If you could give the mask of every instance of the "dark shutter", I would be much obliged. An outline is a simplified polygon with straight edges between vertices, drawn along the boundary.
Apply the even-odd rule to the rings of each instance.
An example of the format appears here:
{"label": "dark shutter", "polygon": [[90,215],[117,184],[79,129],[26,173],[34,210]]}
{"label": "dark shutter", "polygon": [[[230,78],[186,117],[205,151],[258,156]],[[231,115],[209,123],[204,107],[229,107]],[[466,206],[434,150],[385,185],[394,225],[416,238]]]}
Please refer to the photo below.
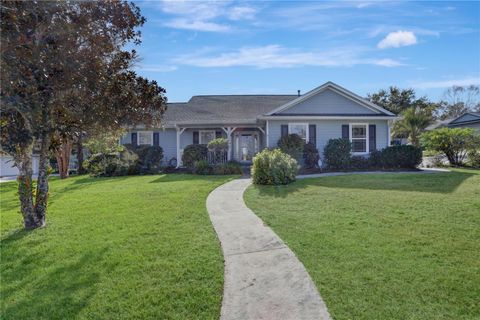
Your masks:
{"label": "dark shutter", "polygon": [[133,146],[137,146],[137,132],[132,132],[131,135],[131,143]]}
{"label": "dark shutter", "polygon": [[216,131],[215,133],[215,137],[218,138],[222,138],[222,131]]}
{"label": "dark shutter", "polygon": [[281,137],[283,137],[287,135],[288,135],[288,125],[281,125]]}
{"label": "dark shutter", "polygon": [[199,144],[199,133],[198,131],[194,131],[193,134],[193,144]]}
{"label": "dark shutter", "polygon": [[369,152],[376,150],[376,125],[369,125]]}
{"label": "dark shutter", "polygon": [[310,124],[309,127],[309,142],[313,143],[316,147],[316,125],[314,124]]}
{"label": "dark shutter", "polygon": [[349,127],[348,123],[347,125],[343,124],[345,125],[342,125],[342,138],[344,139],[348,139],[346,140],[350,139],[349,134],[350,136],[349,131]]}
{"label": "dark shutter", "polygon": [[154,132],[153,135],[153,146],[159,146],[159,132]]}

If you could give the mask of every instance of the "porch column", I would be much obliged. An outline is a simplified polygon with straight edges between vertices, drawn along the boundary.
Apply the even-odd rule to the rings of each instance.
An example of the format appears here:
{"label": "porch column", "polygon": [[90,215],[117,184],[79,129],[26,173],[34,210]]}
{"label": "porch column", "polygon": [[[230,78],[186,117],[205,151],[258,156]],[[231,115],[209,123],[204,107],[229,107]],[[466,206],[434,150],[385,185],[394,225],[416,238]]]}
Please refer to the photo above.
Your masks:
{"label": "porch column", "polygon": [[180,141],[181,135],[185,130],[187,128],[181,128],[177,127],[176,130],[176,148],[177,160],[177,164],[176,168],[178,168],[183,164],[181,159],[180,148]]}
{"label": "porch column", "polygon": [[232,138],[231,136],[234,131],[237,128],[235,127],[222,127],[222,128],[227,135],[228,145],[228,149],[227,160],[230,161],[232,157]]}

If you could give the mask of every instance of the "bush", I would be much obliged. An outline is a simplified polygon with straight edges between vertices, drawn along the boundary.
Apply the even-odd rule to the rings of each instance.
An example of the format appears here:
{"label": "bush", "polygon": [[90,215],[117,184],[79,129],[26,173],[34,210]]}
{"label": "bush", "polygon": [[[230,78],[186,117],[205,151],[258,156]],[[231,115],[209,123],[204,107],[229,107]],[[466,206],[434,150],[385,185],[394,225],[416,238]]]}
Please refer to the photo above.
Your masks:
{"label": "bush", "polygon": [[324,155],[326,166],[330,169],[345,169],[349,168],[351,155],[351,142],[347,139],[337,138],[339,139],[330,139],[327,143],[324,149]]}
{"label": "bush", "polygon": [[207,146],[208,150],[216,152],[219,152],[228,150],[228,140],[225,138],[217,138],[210,141]]}
{"label": "bush", "polygon": [[199,160],[194,162],[193,172],[194,174],[203,175],[207,175],[212,173],[212,168],[206,160]]}
{"label": "bush", "polygon": [[305,166],[308,168],[313,168],[317,167],[319,159],[320,159],[319,153],[314,143],[310,142],[304,145],[303,155]]}
{"label": "bush", "polygon": [[125,150],[119,153],[111,153],[107,154],[99,153],[91,155],[88,159],[84,161],[83,165],[87,173],[88,173],[94,176],[118,176],[136,174],[137,172],[136,167],[138,156],[130,150]]}
{"label": "bush", "polygon": [[352,156],[350,159],[349,167],[353,169],[360,170],[364,169],[368,169],[371,167],[371,163],[369,158],[362,156]]}
{"label": "bush", "polygon": [[216,175],[225,175],[238,174],[242,174],[242,170],[240,164],[234,161],[229,161],[229,162],[215,166],[213,169],[213,173]]}
{"label": "bush", "polygon": [[157,173],[161,171],[161,164],[163,157],[163,149],[159,146],[137,146],[134,150],[138,156],[138,169],[139,173]]}
{"label": "bush", "polygon": [[398,146],[392,146],[385,148],[380,151],[380,156],[378,159],[376,154],[372,160],[371,158],[371,163],[376,166],[388,169],[398,169],[405,168],[412,169],[416,167],[421,164],[422,160],[422,149],[418,147],[411,145],[400,145]]}
{"label": "bush", "polygon": [[441,128],[422,134],[421,139],[422,147],[423,145],[426,149],[444,153],[448,159],[451,165],[462,165],[467,156],[468,151],[477,148],[480,143],[480,135],[476,134],[474,129],[470,128]]}
{"label": "bush", "polygon": [[304,145],[305,145],[304,141],[299,135],[295,134],[291,134],[283,136],[279,139],[277,144],[281,151],[289,155],[298,161],[301,159],[302,154],[304,150]]}
{"label": "bush", "polygon": [[480,168],[480,149],[476,149],[478,150],[470,150],[468,153],[468,164],[473,167],[478,168]]}
{"label": "bush", "polygon": [[298,170],[298,165],[296,160],[279,149],[270,150],[266,149],[256,155],[253,159],[253,164],[251,169],[252,179],[254,184],[271,185],[287,184],[291,182],[295,181]]}
{"label": "bush", "polygon": [[196,162],[202,160],[206,160],[208,152],[208,147],[204,144],[193,144],[186,146],[183,152],[182,159],[183,165],[189,168],[194,168],[195,161]]}

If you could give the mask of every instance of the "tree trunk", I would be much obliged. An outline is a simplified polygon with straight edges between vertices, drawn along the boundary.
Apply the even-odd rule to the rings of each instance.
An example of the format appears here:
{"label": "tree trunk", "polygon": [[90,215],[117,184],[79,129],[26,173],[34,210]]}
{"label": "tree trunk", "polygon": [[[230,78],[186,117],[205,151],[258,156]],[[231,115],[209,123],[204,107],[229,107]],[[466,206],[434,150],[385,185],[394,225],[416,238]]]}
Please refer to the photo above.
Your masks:
{"label": "tree trunk", "polygon": [[83,145],[82,138],[81,135],[78,139],[76,146],[77,150],[77,160],[78,164],[77,169],[77,174],[79,174],[80,175],[86,173],[84,172],[83,163],[84,160],[83,155]]}
{"label": "tree trunk", "polygon": [[49,150],[50,144],[50,137],[48,134],[44,134],[41,138],[41,143],[39,165],[39,171],[38,176],[36,193],[35,210],[35,214],[38,226],[39,227],[45,226],[45,219],[48,201],[48,195],[49,190],[48,181]]}
{"label": "tree trunk", "polygon": [[69,165],[71,153],[73,145],[72,141],[70,139],[66,138],[62,138],[61,140],[61,144],[59,148],[56,153],[58,168],[61,180],[62,179],[66,179],[69,175]]}
{"label": "tree trunk", "polygon": [[32,166],[32,152],[33,148],[30,147],[18,154],[14,158],[15,164],[19,171],[19,176],[17,177],[18,185],[18,191],[21,209],[22,214],[24,223],[24,228],[28,230],[37,228],[39,226],[37,222],[34,210],[33,199],[33,194],[32,175],[33,171]]}

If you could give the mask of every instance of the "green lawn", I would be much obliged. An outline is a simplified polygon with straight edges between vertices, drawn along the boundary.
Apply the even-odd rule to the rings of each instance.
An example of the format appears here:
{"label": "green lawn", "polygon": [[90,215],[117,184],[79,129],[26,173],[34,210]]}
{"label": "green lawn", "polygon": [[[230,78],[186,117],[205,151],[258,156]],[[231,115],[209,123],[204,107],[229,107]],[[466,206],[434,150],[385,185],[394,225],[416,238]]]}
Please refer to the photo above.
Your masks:
{"label": "green lawn", "polygon": [[480,319],[480,170],[456,170],[450,173],[418,174],[353,175],[302,180],[287,186],[251,186],[244,195],[248,206],[279,234],[304,264],[315,282],[333,317],[339,319]]}
{"label": "green lawn", "polygon": [[205,207],[205,201],[209,192],[230,178],[226,177],[179,175],[150,176],[107,178],[73,177],[63,181],[55,180],[51,182],[50,202],[46,228],[29,232],[21,231],[21,217],[18,207],[15,182],[0,184],[1,224],[1,319],[215,319],[219,317],[223,287],[223,256]]}

